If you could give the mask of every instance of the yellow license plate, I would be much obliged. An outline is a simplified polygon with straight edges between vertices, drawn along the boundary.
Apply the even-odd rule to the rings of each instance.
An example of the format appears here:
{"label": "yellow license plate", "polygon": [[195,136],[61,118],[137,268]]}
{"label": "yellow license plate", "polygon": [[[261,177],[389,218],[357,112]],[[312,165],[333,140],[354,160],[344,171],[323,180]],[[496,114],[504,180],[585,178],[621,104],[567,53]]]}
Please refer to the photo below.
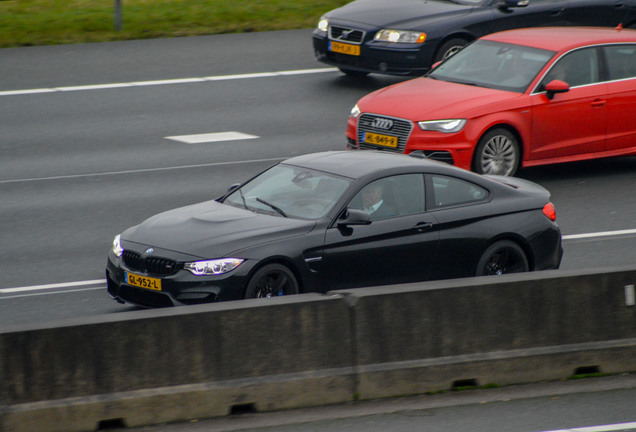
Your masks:
{"label": "yellow license plate", "polygon": [[351,55],[358,56],[360,55],[360,46],[358,45],[347,44],[338,42],[330,41],[329,44],[329,50],[333,52]]}
{"label": "yellow license plate", "polygon": [[363,133],[363,141],[366,143],[378,145],[395,148],[398,146],[398,138],[393,136],[378,134],[367,132]]}
{"label": "yellow license plate", "polygon": [[142,276],[126,272],[125,277],[126,283],[133,286],[152,290],[161,291],[161,279]]}

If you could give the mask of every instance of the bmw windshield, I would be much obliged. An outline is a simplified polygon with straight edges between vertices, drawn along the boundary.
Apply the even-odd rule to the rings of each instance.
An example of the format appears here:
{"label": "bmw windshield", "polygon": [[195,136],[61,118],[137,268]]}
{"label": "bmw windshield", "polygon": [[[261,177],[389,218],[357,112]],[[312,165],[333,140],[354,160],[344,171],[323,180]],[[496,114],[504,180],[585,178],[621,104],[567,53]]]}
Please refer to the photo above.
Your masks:
{"label": "bmw windshield", "polygon": [[478,40],[452,56],[428,74],[429,78],[458,83],[521,93],[525,91],[532,81],[556,52],[512,44],[482,40]]}
{"label": "bmw windshield", "polygon": [[244,185],[231,192],[223,201],[224,204],[242,208],[259,213],[266,213],[283,217],[306,219],[317,219],[324,216],[335,204],[353,180],[319,171],[284,164],[280,164],[273,167],[259,175]]}

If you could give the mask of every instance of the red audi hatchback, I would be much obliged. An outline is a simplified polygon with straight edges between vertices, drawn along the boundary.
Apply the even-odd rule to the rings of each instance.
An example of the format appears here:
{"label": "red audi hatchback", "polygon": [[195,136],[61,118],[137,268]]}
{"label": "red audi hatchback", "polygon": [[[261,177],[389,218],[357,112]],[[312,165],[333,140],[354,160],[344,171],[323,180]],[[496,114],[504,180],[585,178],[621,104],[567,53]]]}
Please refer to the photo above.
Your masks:
{"label": "red audi hatchback", "polygon": [[373,149],[410,153],[417,152],[424,156],[484,174],[513,175],[521,167],[605,157],[636,155],[636,30],[597,28],[555,27],[511,30],[482,37],[433,69],[428,75],[378,90],[362,98],[354,107],[348,120],[347,136],[349,149]]}

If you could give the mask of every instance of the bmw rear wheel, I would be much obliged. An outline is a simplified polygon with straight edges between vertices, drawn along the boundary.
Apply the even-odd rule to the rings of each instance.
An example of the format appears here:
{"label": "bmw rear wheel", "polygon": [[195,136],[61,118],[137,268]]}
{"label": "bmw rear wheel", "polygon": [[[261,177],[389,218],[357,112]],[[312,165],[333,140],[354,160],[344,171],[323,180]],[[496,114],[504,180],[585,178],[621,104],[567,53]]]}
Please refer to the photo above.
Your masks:
{"label": "bmw rear wheel", "polygon": [[486,174],[508,176],[513,176],[516,172],[519,165],[520,157],[520,149],[518,141],[514,134],[506,129],[498,128],[488,132],[479,140],[473,160],[473,171],[482,174]]}
{"label": "bmw rear wheel", "polygon": [[510,273],[517,273],[529,271],[529,267],[528,260],[524,252],[520,246],[512,241],[508,240],[501,240],[492,244],[483,254],[477,266],[476,276],[500,275]]}
{"label": "bmw rear wheel", "polygon": [[250,280],[246,288],[245,294],[245,298],[267,298],[286,295],[298,294],[299,288],[296,278],[289,268],[280,264],[268,264],[257,270]]}

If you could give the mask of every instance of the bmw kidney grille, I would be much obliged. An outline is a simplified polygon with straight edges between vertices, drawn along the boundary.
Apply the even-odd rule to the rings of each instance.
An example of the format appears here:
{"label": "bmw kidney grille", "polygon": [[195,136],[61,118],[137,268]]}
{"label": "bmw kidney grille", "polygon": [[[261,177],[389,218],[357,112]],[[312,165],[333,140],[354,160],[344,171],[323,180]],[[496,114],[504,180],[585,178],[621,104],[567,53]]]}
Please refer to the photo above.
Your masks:
{"label": "bmw kidney grille", "polygon": [[159,257],[143,257],[137,252],[125,250],[122,256],[125,265],[132,270],[142,272],[165,276],[174,274],[178,270],[177,261]]}

